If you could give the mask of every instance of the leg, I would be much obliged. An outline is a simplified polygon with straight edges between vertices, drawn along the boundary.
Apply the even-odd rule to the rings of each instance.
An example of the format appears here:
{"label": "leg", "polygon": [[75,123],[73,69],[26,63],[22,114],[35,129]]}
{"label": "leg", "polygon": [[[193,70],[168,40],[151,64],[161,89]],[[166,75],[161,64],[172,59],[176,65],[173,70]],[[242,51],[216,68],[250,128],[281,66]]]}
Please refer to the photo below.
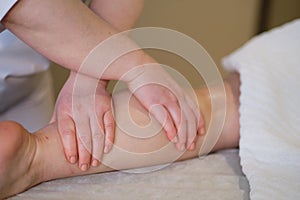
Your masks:
{"label": "leg", "polygon": [[[0,156],[0,176],[5,178],[0,180],[0,197],[6,197],[20,192],[41,182],[53,179],[92,173],[96,173],[120,169],[124,169],[152,165],[174,161],[174,157],[178,160],[186,159],[198,156],[198,152],[204,138],[198,138],[195,151],[179,152],[172,143],[167,150],[153,156],[150,152],[161,150],[161,147],[165,147],[169,142],[162,130],[155,136],[144,139],[135,138],[126,134],[120,129],[116,128],[116,135],[115,146],[124,149],[130,152],[143,153],[144,156],[129,155],[120,151],[116,147],[108,154],[104,158],[103,164],[86,172],[80,171],[76,165],[69,164],[65,159],[62,146],[57,131],[56,124],[52,124],[32,135],[28,134],[21,126],[11,122],[0,123],[0,152],[4,152]],[[238,106],[237,101],[238,96],[232,90],[230,84],[230,78],[229,81],[225,81],[227,98],[227,113],[224,128],[218,141],[213,150],[215,151],[220,149],[237,147],[238,141],[238,114],[237,110]],[[206,88],[196,91],[199,99],[199,105],[205,119],[206,124],[210,124],[210,97]],[[144,109],[133,98],[130,109],[133,117],[139,125],[147,124],[149,120]],[[124,98],[129,93],[123,92],[118,95],[116,103]],[[122,121],[122,115],[119,115],[118,110],[119,106],[116,104],[116,115]]]}

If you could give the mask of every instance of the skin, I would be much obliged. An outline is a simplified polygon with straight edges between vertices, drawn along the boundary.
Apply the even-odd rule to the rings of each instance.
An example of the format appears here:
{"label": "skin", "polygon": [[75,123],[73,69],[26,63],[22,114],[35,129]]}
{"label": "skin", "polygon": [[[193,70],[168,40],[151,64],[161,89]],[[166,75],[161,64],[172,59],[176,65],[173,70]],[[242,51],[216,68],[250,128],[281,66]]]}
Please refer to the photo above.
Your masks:
{"label": "skin", "polygon": [[[98,87],[95,95],[97,99],[96,103],[97,116],[89,115],[95,110],[88,104],[81,104],[79,106],[84,108],[86,114],[80,118],[80,121],[72,120],[72,107],[78,107],[72,103],[72,95],[74,80],[78,74],[72,71],[68,79],[61,90],[56,103],[56,108],[52,118],[51,122],[57,121],[58,125],[58,130],[60,134],[64,148],[65,157],[73,164],[78,161],[78,167],[85,172],[90,166],[98,166],[103,155],[103,153],[108,153],[112,147],[114,139],[114,130],[115,126],[112,112],[110,96],[106,90],[108,81],[102,80],[98,81],[97,79],[90,77],[86,77],[84,83],[88,86],[88,82],[91,84],[97,84]],[[115,0],[93,0],[90,4],[89,8],[100,18],[119,31],[124,31],[132,28],[141,13],[143,6],[143,0],[129,0],[125,1]],[[90,138],[83,144],[81,140],[77,136],[81,133],[87,133],[87,129],[91,131]],[[84,94],[90,89],[84,87],[80,93]],[[99,122],[94,124],[99,124],[99,126],[93,126],[87,121]],[[86,148],[89,143],[90,148]]]}
{"label": "skin", "polygon": [[90,9],[96,14],[104,20],[120,31],[124,31],[132,28],[139,17],[142,11],[144,2],[143,0],[129,0],[125,1],[121,0],[92,0],[90,4]]}
{"label": "skin", "polygon": [[[129,155],[123,152],[117,150],[115,146],[109,154],[105,154],[103,164],[97,167],[93,167],[85,172],[81,171],[76,165],[70,165],[63,155],[63,149],[57,129],[57,124],[55,123],[49,125],[34,134],[30,134],[20,125],[14,122],[0,122],[0,178],[0,198],[7,197],[21,192],[35,185],[44,181],[66,177],[124,169],[146,166],[170,162],[173,162],[175,157],[170,156],[173,155],[178,156],[176,160],[182,160],[197,157],[200,148],[203,141],[203,137],[198,137],[195,148],[193,151],[180,152],[171,144],[167,152],[161,152],[155,156],[148,154],[143,154],[146,156]],[[225,123],[220,136],[212,151],[228,148],[234,148],[238,146],[239,136],[239,113],[238,115],[239,82],[238,75],[234,74],[227,78],[225,82],[226,96],[226,116]],[[138,153],[150,153],[165,146],[169,141],[162,130],[155,136],[144,139],[133,138],[118,128],[116,130],[115,145],[128,151]],[[206,87],[195,91],[198,97],[199,105],[204,117],[206,125],[210,124],[211,107],[210,104],[211,98],[218,98],[218,95],[211,97]],[[144,125],[148,124],[149,120],[148,116],[145,110],[134,97],[130,102],[130,111],[131,115],[137,124]],[[120,93],[114,97],[116,117],[120,121],[124,120],[122,113],[117,110],[123,107],[120,103],[129,93],[125,91]],[[209,132],[206,134],[215,134]]]}
{"label": "skin", "polygon": [[[148,55],[126,36],[121,37],[121,41],[116,42],[114,47],[111,43],[108,48],[97,55],[97,59],[91,65],[90,69],[79,70],[82,63],[96,46],[110,37],[131,26],[138,16],[141,10],[141,1],[134,0],[128,1],[108,1],[101,0],[93,1],[90,9],[79,0],[19,0],[1,22],[9,30],[34,49],[49,59],[75,72],[81,73],[94,80],[121,80],[126,82],[130,90],[149,112],[163,125],[166,134],[170,140],[177,140],[176,147],[180,149],[194,146],[194,139],[197,133],[204,134],[205,132],[203,119],[200,112],[195,112],[195,104],[173,79],[159,65],[155,60]],[[73,164],[79,158],[79,166],[84,170],[88,170],[91,158],[97,162],[102,157],[103,147],[103,140],[97,140],[104,129],[112,125],[110,107],[105,109],[96,119],[91,116],[84,117],[83,120],[75,121],[71,108],[71,104],[58,100],[63,105],[65,113],[59,113],[57,118],[59,131],[63,140],[67,159]],[[125,49],[138,49],[119,57],[110,64],[108,69],[99,78],[96,72],[104,67],[105,59],[116,56],[115,53]],[[87,139],[85,146],[90,146],[89,143],[93,143],[94,147],[102,147],[96,152],[92,152],[81,144],[75,134]],[[158,84],[147,84],[150,80],[168,85],[169,89]],[[186,130],[178,132],[181,122],[186,123]],[[156,70],[146,70],[145,65],[150,63]],[[108,132],[108,142],[113,140],[112,132]],[[117,20],[123,18],[125,14],[129,16],[124,22]],[[81,107],[86,106],[90,112],[94,109],[84,105],[74,105]],[[73,95],[67,92],[62,97],[66,98]],[[95,125],[97,121],[100,121],[100,126]],[[122,76],[130,71],[129,76]],[[153,105],[161,105],[153,109]],[[138,70],[131,70],[138,66]],[[79,155],[75,155],[76,149]],[[75,145],[77,140],[77,149]]]}
{"label": "skin", "polygon": [[[50,1],[34,0],[19,0],[1,22],[4,26],[32,47],[43,55],[61,65],[74,71],[78,71],[81,64],[84,59],[95,46],[112,35],[119,32],[116,28],[98,16],[79,0],[68,0],[64,1],[54,0]],[[115,65],[111,67],[111,72],[106,73],[102,78],[109,80],[119,80],[121,76],[133,66],[141,64],[138,58],[146,55],[140,51],[126,58]],[[87,75],[99,79],[92,74],[87,72]],[[122,62],[123,67],[119,67]],[[57,16],[62,16],[64,20],[60,17]],[[135,63],[137,61],[140,63]]]}

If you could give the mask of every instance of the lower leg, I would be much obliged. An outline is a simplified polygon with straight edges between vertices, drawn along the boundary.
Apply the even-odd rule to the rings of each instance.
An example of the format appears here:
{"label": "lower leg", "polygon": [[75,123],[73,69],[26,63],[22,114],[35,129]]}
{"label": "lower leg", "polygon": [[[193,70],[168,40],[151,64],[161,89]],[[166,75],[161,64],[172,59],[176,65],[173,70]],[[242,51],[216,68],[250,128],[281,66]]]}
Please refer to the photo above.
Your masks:
{"label": "lower leg", "polygon": [[[18,125],[12,123],[0,124],[2,128],[0,131],[0,151],[0,176],[5,178],[0,180],[0,197],[4,197],[15,194],[43,181],[65,177],[123,169],[146,166],[170,162],[177,160],[186,159],[198,156],[199,150],[204,138],[198,137],[195,151],[180,152],[175,148],[173,144],[170,144],[163,131],[160,132],[154,136],[146,139],[140,139],[130,136],[117,128],[116,135],[115,145],[111,152],[104,156],[102,165],[91,169],[86,172],[79,171],[78,166],[69,164],[65,159],[61,142],[57,131],[56,124],[52,124],[46,127],[32,136]],[[213,150],[236,147],[238,143],[238,105],[237,101],[238,97],[232,88],[232,81],[237,79],[228,79],[225,83],[227,98],[227,108],[225,124],[220,137]],[[200,109],[205,119],[207,126],[210,122],[210,96],[206,88],[196,91],[199,101]],[[136,119],[136,123],[145,125],[149,122],[148,116],[145,111],[137,101],[133,99],[132,106],[132,117]],[[121,99],[129,93],[121,93],[117,98]],[[4,147],[2,143],[9,141]],[[116,108],[116,116],[119,112]],[[11,185],[8,183],[15,183]],[[160,152],[155,154],[154,152]]]}

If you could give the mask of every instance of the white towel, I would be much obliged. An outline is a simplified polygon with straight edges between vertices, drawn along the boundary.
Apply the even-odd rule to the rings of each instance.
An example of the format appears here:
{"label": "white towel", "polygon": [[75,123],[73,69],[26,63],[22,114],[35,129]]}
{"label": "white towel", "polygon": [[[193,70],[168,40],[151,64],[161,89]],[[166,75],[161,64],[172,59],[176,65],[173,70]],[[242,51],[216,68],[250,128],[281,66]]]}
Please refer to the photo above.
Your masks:
{"label": "white towel", "polygon": [[224,59],[223,63],[226,69],[239,72],[241,77],[240,116],[240,153],[242,169],[249,181],[250,187],[250,199],[300,199],[300,20],[298,19],[283,26],[279,27],[255,37],[239,49]]}

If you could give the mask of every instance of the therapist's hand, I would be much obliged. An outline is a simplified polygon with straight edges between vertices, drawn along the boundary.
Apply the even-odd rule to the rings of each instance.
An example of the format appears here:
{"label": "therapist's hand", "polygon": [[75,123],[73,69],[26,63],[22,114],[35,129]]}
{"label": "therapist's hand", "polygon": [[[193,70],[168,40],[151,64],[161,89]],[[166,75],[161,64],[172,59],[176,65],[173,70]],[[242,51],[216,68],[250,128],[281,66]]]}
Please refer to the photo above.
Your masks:
{"label": "therapist's hand", "polygon": [[127,83],[129,88],[140,102],[158,121],[163,127],[170,141],[175,142],[177,148],[182,151],[186,149],[193,150],[195,146],[195,142],[197,134],[201,135],[205,135],[204,123],[203,119],[199,111],[199,109],[195,101],[186,93],[182,89],[162,67],[158,64],[154,63],[155,64],[148,64],[134,69],[127,73],[124,79]]}
{"label": "therapist's hand", "polygon": [[[103,152],[108,153],[112,147],[114,139],[114,129],[115,127],[113,115],[111,107],[111,95],[106,91],[107,81],[101,81],[82,75],[71,72],[70,76],[66,82],[59,95],[56,105],[55,112],[53,116],[53,122],[55,119],[58,123],[58,129],[63,145],[66,158],[70,163],[74,163],[78,162],[79,167],[82,171],[86,171],[90,166],[98,166],[102,160]],[[95,84],[97,88],[95,91]]]}

